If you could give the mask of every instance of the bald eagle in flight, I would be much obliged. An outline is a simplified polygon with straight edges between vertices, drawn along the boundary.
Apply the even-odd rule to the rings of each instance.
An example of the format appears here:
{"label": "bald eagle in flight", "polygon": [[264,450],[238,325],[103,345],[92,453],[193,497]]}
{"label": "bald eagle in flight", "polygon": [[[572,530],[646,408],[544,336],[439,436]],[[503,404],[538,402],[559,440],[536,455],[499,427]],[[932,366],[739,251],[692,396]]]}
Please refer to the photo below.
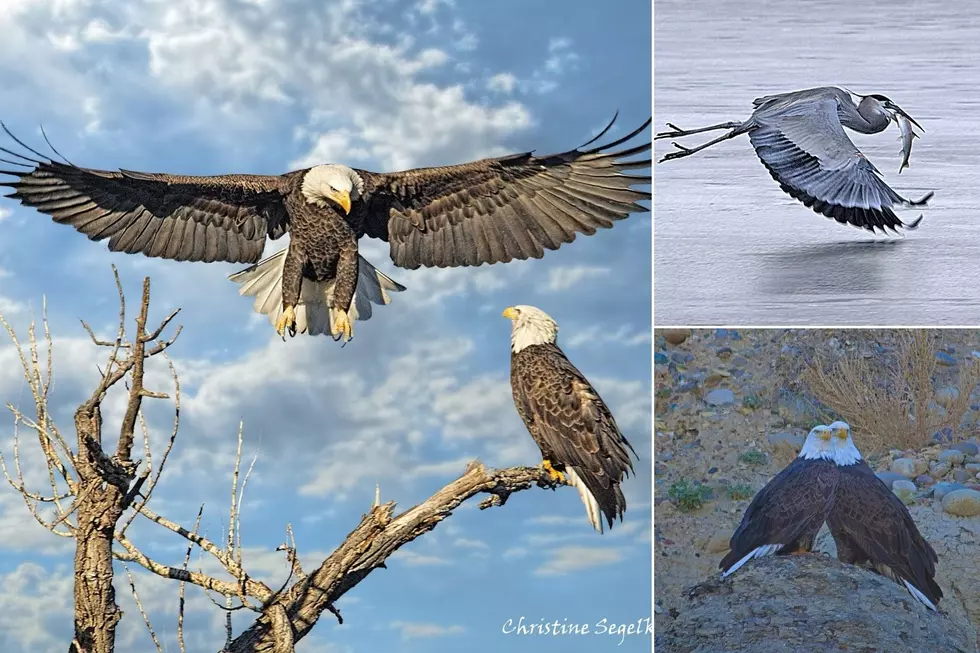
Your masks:
{"label": "bald eagle in flight", "polygon": [[534,306],[518,305],[506,309],[502,315],[512,321],[511,350],[511,385],[516,408],[530,434],[541,450],[543,465],[553,479],[574,486],[581,497],[590,523],[597,532],[603,533],[602,516],[611,529],[615,518],[622,520],[627,505],[619,484],[633,469],[629,454],[635,451],[619,430],[609,409],[583,374],[571,363],[557,344],[558,326],[550,316]]}
{"label": "bald eagle in flight", "polygon": [[783,555],[809,552],[822,525],[826,521],[837,546],[839,560],[844,563],[866,566],[904,586],[912,596],[934,611],[944,593],[934,579],[937,555],[918,530],[905,505],[875,474],[863,459],[853,442],[848,424],[836,422],[829,426],[821,425],[811,430],[798,457],[770,481],[752,500],[730,542],[730,550],[719,564],[723,578],[735,572],[750,560],[767,555]]}
{"label": "bald eagle in flight", "polygon": [[[255,296],[254,309],[269,316],[278,333],[330,333],[335,339],[352,337],[352,320],[369,318],[371,303],[388,304],[388,292],[405,290],[358,255],[358,241],[363,235],[389,242],[391,261],[402,268],[473,266],[540,257],[583,234],[590,235],[633,213],[649,210],[636,202],[652,196],[631,186],[650,184],[651,176],[625,175],[623,171],[650,168],[650,158],[623,162],[622,158],[649,152],[650,142],[609,151],[633,139],[651,124],[649,119],[638,129],[608,144],[585,149],[612,128],[615,118],[597,137],[568,152],[538,156],[528,152],[448,166],[379,174],[338,164],[320,165],[276,176],[241,174],[198,176],[89,169],[49,159],[2,129],[31,155],[0,147],[0,151],[14,158],[0,160],[23,170],[0,170],[15,179],[1,182],[15,191],[9,195],[96,240],[108,239],[109,250],[184,261],[256,263],[231,277],[244,295]],[[277,239],[289,232],[290,246],[260,262],[267,237]]]}

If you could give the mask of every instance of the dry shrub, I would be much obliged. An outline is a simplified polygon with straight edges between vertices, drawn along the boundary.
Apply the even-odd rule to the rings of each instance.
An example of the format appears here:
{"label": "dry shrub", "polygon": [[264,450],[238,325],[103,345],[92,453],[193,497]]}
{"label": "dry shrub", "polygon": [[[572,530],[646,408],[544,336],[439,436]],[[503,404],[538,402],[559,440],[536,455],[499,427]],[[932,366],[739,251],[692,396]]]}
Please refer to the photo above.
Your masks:
{"label": "dry shrub", "polygon": [[941,428],[950,427],[954,441],[960,439],[959,427],[970,406],[970,395],[980,380],[980,361],[973,358],[957,367],[958,377],[950,385],[958,389],[958,397],[940,403],[934,383],[941,333],[918,330],[896,331],[898,343],[894,359],[890,362],[886,357],[860,358],[844,358],[834,364],[819,356],[805,373],[804,378],[814,395],[851,425],[859,448],[866,455],[880,454],[891,448],[916,449],[932,442],[932,435]]}

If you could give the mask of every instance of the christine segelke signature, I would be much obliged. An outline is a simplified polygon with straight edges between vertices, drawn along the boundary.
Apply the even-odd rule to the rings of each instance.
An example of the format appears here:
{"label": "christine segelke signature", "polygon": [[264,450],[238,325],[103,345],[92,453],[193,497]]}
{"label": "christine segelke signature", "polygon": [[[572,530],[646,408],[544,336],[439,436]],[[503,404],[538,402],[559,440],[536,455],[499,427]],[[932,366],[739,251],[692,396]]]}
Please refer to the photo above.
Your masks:
{"label": "christine segelke signature", "polygon": [[653,637],[653,619],[648,617],[641,618],[631,622],[618,623],[605,618],[593,623],[569,623],[568,619],[547,622],[543,619],[531,620],[522,616],[516,619],[509,619],[502,625],[502,631],[504,635],[545,636],[599,636],[611,639],[618,638],[617,645],[622,645],[628,636],[642,636]]}

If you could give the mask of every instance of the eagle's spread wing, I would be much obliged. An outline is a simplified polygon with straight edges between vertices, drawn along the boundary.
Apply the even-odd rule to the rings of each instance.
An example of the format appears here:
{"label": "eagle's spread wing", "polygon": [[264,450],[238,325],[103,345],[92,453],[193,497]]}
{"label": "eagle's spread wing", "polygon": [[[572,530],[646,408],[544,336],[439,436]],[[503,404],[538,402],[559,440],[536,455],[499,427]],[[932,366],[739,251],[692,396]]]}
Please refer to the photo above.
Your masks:
{"label": "eagle's spread wing", "polygon": [[803,544],[812,545],[812,539],[823,524],[827,509],[832,498],[837,475],[835,465],[828,461],[797,458],[772,479],[764,488],[757,493],[746,510],[740,524],[730,540],[730,550],[718,565],[724,572],[760,547],[773,546],[788,547],[792,544]]}
{"label": "eagle's spread wing", "polygon": [[897,581],[910,583],[935,605],[944,594],[934,579],[937,556],[930,544],[920,534],[906,506],[875,474],[865,462],[842,468],[835,504],[826,521],[838,546],[838,556],[844,562],[858,564],[869,561],[880,571]]}
{"label": "eagle's spread wing", "polygon": [[288,217],[279,193],[280,177],[255,175],[189,176],[127,171],[107,171],[84,168],[49,160],[25,145],[28,150],[42,158],[35,158],[4,148],[0,151],[16,159],[0,159],[9,165],[22,166],[25,170],[0,170],[0,174],[17,178],[0,184],[15,189],[9,196],[50,216],[57,222],[71,225],[92,240],[108,239],[109,250],[186,261],[254,263],[261,257],[267,235],[277,239],[288,229]]}
{"label": "eagle's spread wing", "polygon": [[528,423],[530,432],[543,451],[550,452],[554,463],[574,468],[597,502],[611,528],[614,519],[622,517],[626,505],[618,483],[633,470],[628,450],[632,452],[632,446],[620,432],[611,413],[599,395],[582,373],[571,363],[557,345],[536,345],[535,355],[548,357],[547,364],[532,366],[533,373],[518,375],[519,411]]}
{"label": "eagle's spread wing", "polygon": [[366,235],[389,241],[391,258],[397,266],[413,269],[421,266],[456,267],[542,257],[545,249],[554,249],[574,239],[577,233],[593,234],[597,228],[608,228],[631,213],[649,210],[635,201],[649,199],[651,193],[632,189],[633,185],[650,183],[650,176],[623,175],[623,171],[650,167],[650,159],[626,162],[620,159],[649,151],[649,143],[614,152],[607,151],[632,139],[650,124],[649,119],[639,129],[607,145],[538,157],[529,152],[452,166],[425,168],[382,174],[358,170],[364,182],[364,227]]}
{"label": "eagle's spread wing", "polygon": [[[838,100],[830,88],[826,94],[801,100],[796,98],[790,105],[779,104],[784,96],[769,96],[756,100],[758,109],[751,121],[759,126],[749,132],[750,140],[763,164],[784,191],[816,212],[836,220],[872,231],[917,226],[918,221],[907,224],[897,217],[891,207],[898,205],[918,206],[926,203],[932,194],[916,202],[902,197],[885,183],[877,170],[847,136],[838,116]],[[767,111],[770,104],[779,110]]]}

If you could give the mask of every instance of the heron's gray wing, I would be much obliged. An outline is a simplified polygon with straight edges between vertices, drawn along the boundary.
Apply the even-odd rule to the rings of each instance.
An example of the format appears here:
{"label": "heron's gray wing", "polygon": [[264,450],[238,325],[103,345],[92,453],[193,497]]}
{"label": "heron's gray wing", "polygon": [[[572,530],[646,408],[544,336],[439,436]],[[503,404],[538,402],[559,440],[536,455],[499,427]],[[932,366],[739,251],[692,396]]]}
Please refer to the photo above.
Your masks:
{"label": "heron's gray wing", "polygon": [[815,211],[833,219],[872,231],[917,226],[918,222],[907,224],[897,217],[891,207],[901,204],[914,205],[920,204],[901,197],[883,181],[879,172],[848,138],[838,118],[836,97],[826,94],[797,102],[779,111],[753,117],[757,128],[750,132],[750,139],[760,159],[784,191]]}

